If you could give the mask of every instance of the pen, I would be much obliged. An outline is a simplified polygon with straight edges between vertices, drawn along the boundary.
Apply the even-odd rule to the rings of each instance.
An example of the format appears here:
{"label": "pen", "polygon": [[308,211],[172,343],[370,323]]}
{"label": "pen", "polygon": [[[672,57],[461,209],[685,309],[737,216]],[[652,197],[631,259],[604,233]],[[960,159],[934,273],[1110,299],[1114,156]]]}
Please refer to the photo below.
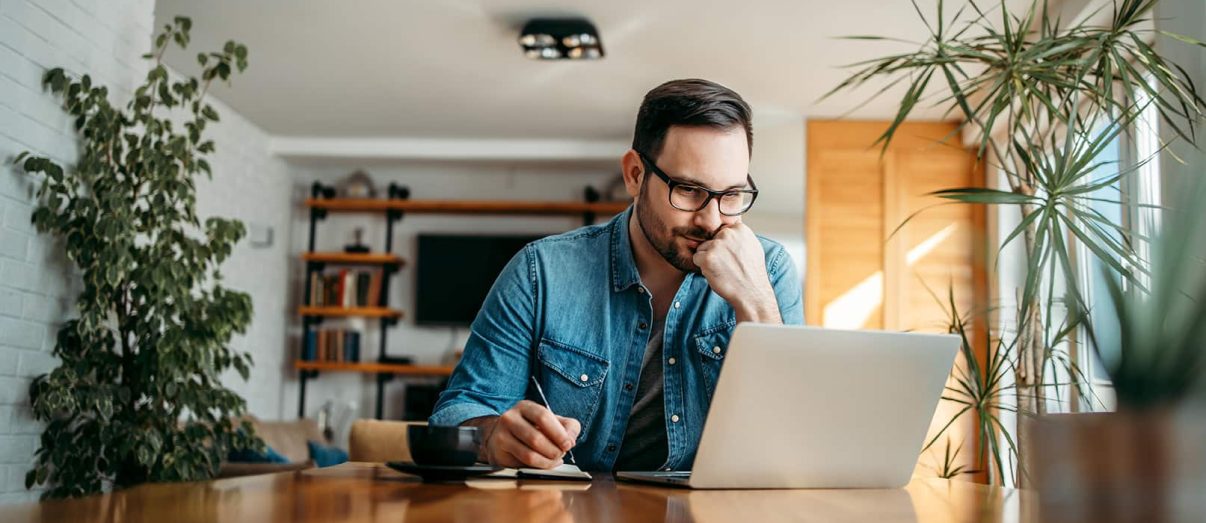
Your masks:
{"label": "pen", "polygon": [[[556,416],[555,412],[551,408],[551,406],[544,394],[542,389],[538,381],[534,375],[531,379],[545,407]],[[572,464],[576,465],[576,460],[571,449],[568,451],[568,455]]]}

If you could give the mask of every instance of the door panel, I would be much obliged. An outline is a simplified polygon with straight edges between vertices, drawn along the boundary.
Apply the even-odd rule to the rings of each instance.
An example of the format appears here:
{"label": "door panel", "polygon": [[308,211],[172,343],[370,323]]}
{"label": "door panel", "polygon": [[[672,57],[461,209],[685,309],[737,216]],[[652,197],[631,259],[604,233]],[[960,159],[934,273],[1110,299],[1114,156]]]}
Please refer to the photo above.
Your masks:
{"label": "door panel", "polygon": [[[808,121],[806,238],[808,258],[805,286],[806,323],[828,327],[947,332],[947,295],[951,291],[961,313],[984,310],[987,291],[984,263],[986,255],[984,210],[979,207],[948,203],[928,193],[945,188],[983,185],[983,169],[975,160],[974,151],[962,148],[954,123],[904,123],[887,151],[874,144],[890,122],[812,121]],[[975,429],[969,418],[949,431],[952,450],[962,443],[964,451],[957,463],[975,468],[971,458],[977,443]],[[946,445],[941,441],[917,462],[917,475],[933,477]],[[943,401],[935,415],[927,441],[957,412],[956,404]],[[972,323],[975,354],[984,368],[983,320]]]}

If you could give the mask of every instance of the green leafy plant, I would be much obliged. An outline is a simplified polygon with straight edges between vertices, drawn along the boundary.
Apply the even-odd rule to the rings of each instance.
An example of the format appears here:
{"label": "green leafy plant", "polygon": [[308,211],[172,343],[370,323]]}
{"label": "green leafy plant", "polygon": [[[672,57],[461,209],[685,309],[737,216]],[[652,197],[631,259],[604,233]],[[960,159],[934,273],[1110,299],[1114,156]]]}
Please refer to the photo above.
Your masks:
{"label": "green leafy plant", "polygon": [[[944,324],[946,331],[959,337],[960,343],[957,361],[948,384],[944,389],[942,400],[955,404],[957,408],[922,449],[923,453],[929,450],[941,439],[947,439],[946,461],[954,460],[963,447],[962,442],[953,456],[949,448],[950,432],[960,420],[969,419],[976,430],[978,443],[972,461],[977,469],[959,469],[965,474],[985,472],[989,483],[1002,483],[1015,468],[1020,476],[1029,476],[1021,460],[1020,445],[1011,424],[1001,419],[1001,412],[1021,414],[1016,402],[1008,401],[1011,397],[1028,397],[1026,393],[1012,377],[1017,374],[1016,339],[1007,339],[991,332],[975,333],[971,327],[976,316],[989,311],[961,312],[958,308],[953,286],[949,286],[945,299],[940,298],[922,281],[923,286],[946,313]],[[1071,343],[1068,339],[1077,329],[1079,316],[1073,315],[1070,321],[1066,319],[1048,340],[1049,357],[1075,372],[1072,381],[1048,381],[1049,386],[1056,389],[1084,382],[1084,376],[1070,354],[1060,346]],[[986,354],[978,358],[975,336],[982,336]],[[1096,400],[1091,394],[1087,394],[1089,401]]]}
{"label": "green leafy plant", "polygon": [[975,472],[967,469],[966,465],[962,465],[958,464],[959,455],[962,451],[963,447],[962,443],[957,447],[952,450],[950,437],[945,442],[943,460],[936,470],[937,477],[945,479],[952,479],[957,477],[962,474]]}
{"label": "green leafy plant", "polygon": [[990,481],[997,481],[1010,464],[1017,463],[1018,449],[1010,429],[1000,418],[999,411],[1017,412],[1016,407],[1003,399],[1017,387],[1009,378],[1013,371],[1013,346],[1000,338],[981,332],[988,348],[987,358],[982,361],[977,356],[971,328],[972,315],[959,312],[956,302],[953,287],[948,287],[947,299],[943,301],[930,291],[935,300],[941,304],[947,315],[946,328],[948,333],[958,335],[960,339],[958,362],[953,371],[950,382],[944,389],[942,399],[958,406],[955,412],[924,446],[923,454],[943,438],[947,438],[946,461],[954,460],[949,448],[949,432],[961,419],[971,418],[978,433],[978,442],[972,462],[979,468],[967,472],[986,471]]}
{"label": "green leafy plant", "polygon": [[[1107,5],[1113,10],[1108,24],[1077,23],[1068,26],[1050,15],[1046,0],[1034,0],[1021,16],[1009,12],[1001,2],[998,13],[971,0],[948,19],[939,0],[937,15],[932,21],[916,9],[930,34],[918,50],[862,62],[850,76],[826,95],[853,89],[875,79],[886,84],[875,96],[898,84],[908,85],[892,123],[878,140],[886,147],[901,125],[917,107],[932,103],[961,118],[960,130],[978,135],[978,158],[1004,173],[1008,188],[956,187],[932,194],[953,203],[1010,206],[1019,210],[1020,224],[1005,233],[1004,245],[1020,239],[1025,247],[1025,280],[1019,296],[1016,330],[1005,366],[1013,375],[1014,387],[993,389],[970,379],[960,395],[977,412],[985,407],[1000,408],[1005,391],[1014,394],[1019,414],[1042,414],[1065,385],[1086,401],[1094,400],[1080,369],[1065,349],[1081,326],[1092,328],[1084,293],[1079,287],[1075,261],[1076,244],[1082,245],[1116,277],[1141,291],[1151,274],[1136,245],[1148,239],[1099,213],[1092,204],[1103,202],[1135,208],[1141,205],[1122,199],[1115,188],[1138,174],[1140,165],[1124,167],[1098,160],[1109,143],[1130,128],[1150,106],[1155,108],[1163,124],[1191,143],[1206,104],[1182,68],[1164,58],[1148,42],[1155,32],[1146,28],[1157,0],[1118,0]],[[1008,454],[998,447],[988,448],[999,474]],[[1206,45],[1189,37],[1160,32],[1190,45]],[[998,435],[979,422],[984,440]],[[1055,295],[1057,277],[1067,288],[1063,294]],[[1098,169],[1116,170],[1111,176],[1097,177]],[[988,382],[996,371],[980,368]],[[1000,425],[1000,436],[1011,436],[1012,430]],[[856,36],[861,40],[889,40],[874,36]]]}
{"label": "green leafy plant", "polygon": [[211,170],[206,158],[216,147],[203,137],[207,125],[220,117],[204,98],[210,85],[246,68],[246,47],[229,41],[221,52],[199,54],[202,77],[172,80],[162,60],[171,43],[187,48],[191,22],[178,17],[156,37],[152,52],[144,56],[154,64],[124,110],[109,102],[107,87],[95,85],[87,74],[75,79],[58,67],[44,74],[44,86],[61,99],[82,141],[77,165],[66,168],[47,158],[23,153],[16,159],[25,172],[41,179],[32,220],[38,230],[62,239],[67,259],[76,265],[84,287],[77,300],[78,317],[66,321],[59,330],[54,353],[61,365],[31,383],[32,412],[46,425],[26,485],[47,484],[46,497],[78,496],[153,481],[186,481],[212,477],[228,450],[262,446],[249,427],[234,420],[245,411],[245,400],[221,384],[220,373],[233,367],[246,380],[252,361],[250,355],[226,347],[234,334],[244,332],[253,314],[249,295],[222,287],[219,266],[245,232],[237,220],[197,217],[195,177]]}
{"label": "green leafy plant", "polygon": [[1178,404],[1196,393],[1203,393],[1206,382],[1206,258],[1206,187],[1206,183],[1200,178],[1191,180],[1182,205],[1176,209],[1156,240],[1151,269],[1151,280],[1146,292],[1135,287],[1127,291],[1120,282],[1107,278],[1112,305],[1120,326],[1120,341],[1117,353],[1098,352],[1111,379],[1120,405],[1134,410],[1163,408]]}

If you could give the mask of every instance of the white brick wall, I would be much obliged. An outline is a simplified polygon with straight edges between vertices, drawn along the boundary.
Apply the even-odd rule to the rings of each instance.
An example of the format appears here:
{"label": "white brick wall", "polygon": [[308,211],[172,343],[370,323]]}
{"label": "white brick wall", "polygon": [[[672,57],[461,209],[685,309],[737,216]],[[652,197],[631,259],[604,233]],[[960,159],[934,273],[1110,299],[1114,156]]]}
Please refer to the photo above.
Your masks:
{"label": "white brick wall", "polygon": [[[0,314],[0,503],[35,499],[38,493],[24,490],[24,474],[30,467],[42,426],[31,419],[27,389],[32,378],[53,368],[57,360],[50,355],[58,325],[71,315],[77,287],[71,267],[63,258],[61,246],[47,236],[37,234],[30,222],[33,200],[31,179],[11,166],[12,157],[26,149],[70,165],[77,155],[76,136],[56,100],[40,87],[41,76],[46,69],[61,66],[76,74],[85,72],[109,88],[114,101],[122,104],[145,75],[147,64],[139,57],[149,49],[154,22],[154,0],[0,0]],[[284,416],[280,400],[284,357],[286,266],[290,219],[290,196],[284,163],[267,155],[267,135],[216,100],[223,122],[209,129],[219,151],[212,159],[215,181],[199,183],[198,205],[201,215],[220,214],[275,229],[276,241],[271,247],[256,249],[244,241],[224,267],[227,285],[251,293],[256,313],[248,333],[233,342],[237,348],[254,351],[257,364],[248,383],[229,375],[226,382],[248,399],[252,414],[272,419]]]}
{"label": "white brick wall", "polygon": [[54,98],[43,91],[40,84],[43,70],[60,65],[75,73],[86,72],[110,88],[117,100],[125,100],[143,71],[138,57],[150,47],[153,0],[106,0],[103,4],[98,0],[0,0],[0,163],[0,301],[0,502],[34,499],[38,493],[24,490],[24,474],[30,467],[41,427],[30,418],[27,389],[32,378],[53,368],[57,360],[50,355],[57,327],[68,315],[74,297],[71,272],[59,249],[49,238],[37,235],[29,221],[33,203],[31,179],[11,166],[12,156],[26,149],[70,164],[78,151],[70,122]]}
{"label": "white brick wall", "polygon": [[[218,124],[207,127],[208,137],[214,139],[216,150],[210,161],[214,171],[214,180],[198,179],[198,214],[203,217],[213,215],[241,219],[249,231],[254,227],[272,228],[274,240],[270,246],[254,247],[247,237],[237,245],[232,255],[222,266],[224,285],[251,294],[254,310],[253,320],[246,333],[232,340],[232,347],[252,353],[254,362],[248,381],[243,381],[234,370],[223,376],[224,383],[247,400],[249,413],[264,419],[279,419],[293,417],[295,412],[282,405],[283,383],[287,371],[286,332],[289,313],[286,309],[289,272],[290,233],[292,205],[289,175],[284,161],[268,154],[269,136],[226,105],[211,99],[221,118]],[[235,90],[239,87],[237,76],[233,82]]]}

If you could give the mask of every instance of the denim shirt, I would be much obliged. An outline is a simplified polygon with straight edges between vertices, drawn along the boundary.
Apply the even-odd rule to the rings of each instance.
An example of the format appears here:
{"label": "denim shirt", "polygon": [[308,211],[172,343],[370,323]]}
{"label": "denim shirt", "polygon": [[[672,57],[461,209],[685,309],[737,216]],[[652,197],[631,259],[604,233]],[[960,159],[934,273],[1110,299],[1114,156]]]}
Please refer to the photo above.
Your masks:
{"label": "denim shirt", "polygon": [[[582,429],[573,452],[583,470],[610,471],[615,463],[635,397],[637,384],[653,318],[652,299],[641,283],[629,238],[630,208],[606,223],[585,227],[530,243],[511,260],[496,280],[473,324],[463,355],[428,421],[435,425],[457,425],[472,418],[500,414],[525,398],[541,403],[529,381],[532,374],[538,379],[554,413],[579,420]],[[688,470],[692,464],[712,396],[736,321],[733,307],[711,290],[702,274],[686,274],[665,319],[663,345],[665,423],[669,450],[663,469]],[[803,324],[800,281],[789,255],[780,244],[759,236],[783,323]]]}

